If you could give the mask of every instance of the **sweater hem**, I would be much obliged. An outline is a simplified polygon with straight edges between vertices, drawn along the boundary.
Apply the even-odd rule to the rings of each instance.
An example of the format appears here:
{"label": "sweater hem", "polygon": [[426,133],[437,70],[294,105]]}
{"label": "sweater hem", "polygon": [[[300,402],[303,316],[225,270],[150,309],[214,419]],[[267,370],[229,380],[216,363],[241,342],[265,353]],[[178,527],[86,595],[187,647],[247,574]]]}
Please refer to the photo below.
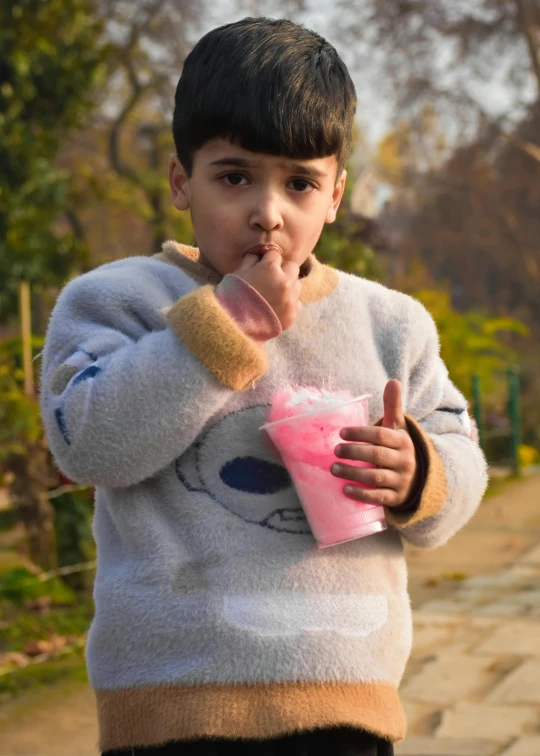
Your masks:
{"label": "sweater hem", "polygon": [[390,741],[402,740],[405,736],[406,719],[396,686],[381,682],[358,683],[291,683],[195,686],[162,684],[126,689],[96,691],[100,732],[100,748],[104,751],[131,747],[158,746],[170,741],[215,737],[234,739],[262,739],[330,726],[349,726],[358,727]]}

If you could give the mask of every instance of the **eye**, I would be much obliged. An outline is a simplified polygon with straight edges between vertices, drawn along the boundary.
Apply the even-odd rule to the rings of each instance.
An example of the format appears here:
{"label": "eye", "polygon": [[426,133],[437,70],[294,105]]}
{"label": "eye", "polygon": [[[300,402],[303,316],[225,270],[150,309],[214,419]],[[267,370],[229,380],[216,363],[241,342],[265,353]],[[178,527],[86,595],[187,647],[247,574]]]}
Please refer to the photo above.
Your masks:
{"label": "eye", "polygon": [[228,186],[237,186],[244,185],[240,183],[245,179],[247,182],[247,178],[243,174],[237,173],[229,173],[222,177],[225,182]]}
{"label": "eye", "polygon": [[310,193],[316,189],[315,185],[308,181],[304,179],[295,179],[291,181],[290,180],[289,185],[293,187],[294,191],[301,193]]}

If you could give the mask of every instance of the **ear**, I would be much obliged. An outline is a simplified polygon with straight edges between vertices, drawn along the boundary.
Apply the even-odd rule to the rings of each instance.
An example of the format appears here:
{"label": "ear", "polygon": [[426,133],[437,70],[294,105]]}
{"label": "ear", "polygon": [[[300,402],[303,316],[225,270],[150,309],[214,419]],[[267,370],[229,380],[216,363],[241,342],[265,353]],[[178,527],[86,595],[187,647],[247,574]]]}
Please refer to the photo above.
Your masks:
{"label": "ear", "polygon": [[325,223],[332,223],[335,221],[337,212],[344,192],[347,174],[345,169],[342,171],[333,191],[331,204],[326,214]]}
{"label": "ear", "polygon": [[176,154],[172,154],[169,159],[169,166],[168,166],[170,190],[175,208],[182,211],[189,209],[190,205],[189,180],[185,170]]}

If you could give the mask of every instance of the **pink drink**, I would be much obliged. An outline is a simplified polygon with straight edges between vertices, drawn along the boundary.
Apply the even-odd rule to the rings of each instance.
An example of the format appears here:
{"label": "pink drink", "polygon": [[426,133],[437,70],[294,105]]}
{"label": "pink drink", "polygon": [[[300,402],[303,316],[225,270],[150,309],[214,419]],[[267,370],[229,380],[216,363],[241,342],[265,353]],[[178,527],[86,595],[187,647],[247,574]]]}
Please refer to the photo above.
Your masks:
{"label": "pink drink", "polygon": [[[291,392],[281,392],[275,397],[269,417],[270,422],[261,426],[269,435],[290,474],[312,531],[319,547],[326,547],[386,530],[386,525],[383,507],[354,500],[344,494],[343,489],[348,481],[331,475],[330,468],[337,460],[333,451],[337,445],[348,443],[339,437],[342,428],[369,424],[368,395],[353,399],[345,392],[324,396],[312,389],[305,389],[296,393],[297,401]],[[346,464],[361,467],[372,467],[370,463],[348,460],[338,460]]]}

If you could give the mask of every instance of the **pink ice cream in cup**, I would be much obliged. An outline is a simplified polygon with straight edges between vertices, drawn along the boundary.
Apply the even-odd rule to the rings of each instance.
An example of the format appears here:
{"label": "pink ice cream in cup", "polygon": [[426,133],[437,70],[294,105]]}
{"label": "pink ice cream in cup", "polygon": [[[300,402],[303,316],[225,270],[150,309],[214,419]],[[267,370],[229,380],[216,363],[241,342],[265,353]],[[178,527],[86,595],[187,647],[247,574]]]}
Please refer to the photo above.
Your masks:
{"label": "pink ice cream in cup", "polygon": [[[340,436],[340,431],[345,427],[369,425],[369,394],[354,398],[348,391],[329,392],[308,387],[291,387],[277,393],[274,397],[267,423],[260,428],[268,434],[290,475],[310,526],[319,547],[327,547],[373,534],[386,529],[384,507],[365,503],[350,498],[342,491],[347,482],[333,476],[329,470],[337,459],[334,452],[336,445],[346,443]],[[360,467],[373,467],[369,462],[347,460],[348,464]]]}

